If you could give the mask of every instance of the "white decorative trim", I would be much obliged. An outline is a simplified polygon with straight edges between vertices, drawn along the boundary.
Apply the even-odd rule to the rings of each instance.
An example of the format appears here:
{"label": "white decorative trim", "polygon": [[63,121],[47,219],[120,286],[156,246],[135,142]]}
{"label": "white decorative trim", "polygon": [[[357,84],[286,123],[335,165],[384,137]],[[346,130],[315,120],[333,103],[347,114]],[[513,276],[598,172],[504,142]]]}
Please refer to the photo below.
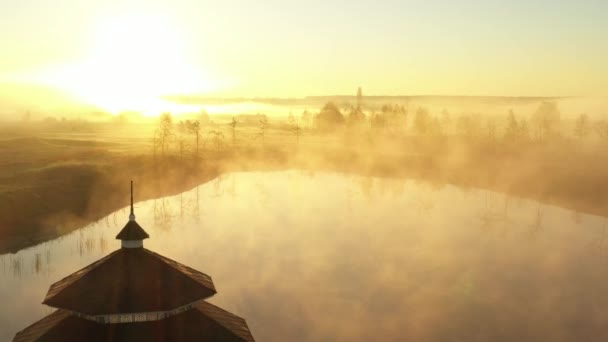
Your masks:
{"label": "white decorative trim", "polygon": [[101,315],[88,315],[73,311],[65,310],[74,315],[81,318],[103,324],[128,323],[137,322],[158,321],[173,316],[191,309],[198,300],[197,301],[190,303],[172,310],[151,312],[128,313]]}
{"label": "white decorative trim", "polygon": [[142,248],[143,246],[143,240],[121,240],[121,247],[124,248]]}

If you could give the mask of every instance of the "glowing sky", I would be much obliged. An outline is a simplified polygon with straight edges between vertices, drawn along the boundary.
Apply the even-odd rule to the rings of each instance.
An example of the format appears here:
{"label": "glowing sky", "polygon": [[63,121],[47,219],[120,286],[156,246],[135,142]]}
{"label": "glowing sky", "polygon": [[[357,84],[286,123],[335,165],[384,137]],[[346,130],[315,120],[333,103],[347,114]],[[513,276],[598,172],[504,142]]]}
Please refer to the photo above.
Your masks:
{"label": "glowing sky", "polygon": [[171,93],[199,93],[217,96],[250,96],[293,97],[324,94],[351,94],[360,84],[369,94],[516,95],[608,95],[608,1],[599,0],[567,1],[532,0],[522,1],[465,0],[453,1],[319,1],[256,1],[238,0],[224,1],[180,0],[166,1],[0,0],[0,82],[43,83],[67,89],[85,99],[120,106],[124,97],[141,97]]}

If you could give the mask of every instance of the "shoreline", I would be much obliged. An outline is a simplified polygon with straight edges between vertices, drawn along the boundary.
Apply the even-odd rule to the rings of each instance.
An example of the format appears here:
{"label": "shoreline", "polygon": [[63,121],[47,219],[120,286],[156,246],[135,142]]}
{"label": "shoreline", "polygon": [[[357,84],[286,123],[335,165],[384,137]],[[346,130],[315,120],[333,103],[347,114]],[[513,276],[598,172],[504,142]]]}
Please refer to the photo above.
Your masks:
{"label": "shoreline", "polygon": [[[462,188],[472,188],[495,192],[587,214],[607,217],[602,203],[561,198],[552,194],[537,192],[534,188],[514,185],[510,187],[501,186],[501,181],[491,181],[495,175],[490,168],[480,168],[476,173],[468,173],[465,178],[458,172],[460,168],[470,168],[466,164],[449,167],[442,158],[430,156],[410,156],[397,160],[378,157],[371,160],[361,160],[339,151],[343,158],[338,159],[331,153],[317,155],[318,159],[312,159],[307,155],[290,155],[286,150],[265,149],[252,151],[235,151],[223,156],[213,156],[201,162],[170,157],[160,163],[149,156],[136,156],[119,159],[106,170],[97,173],[87,189],[71,192],[73,201],[65,203],[55,197],[54,202],[64,205],[39,214],[34,220],[14,223],[29,228],[25,234],[15,234],[0,241],[0,254],[11,253],[48,241],[78,229],[128,205],[128,181],[135,180],[137,202],[178,194],[210,181],[225,173],[236,172],[298,169],[322,172],[336,172],[363,176],[414,179],[439,185],[451,185]],[[115,172],[127,167],[133,172],[125,175]],[[34,207],[42,206],[44,199],[40,199]],[[51,191],[47,194],[61,197],[59,193]],[[74,180],[68,177],[66,182],[70,183]],[[63,183],[57,182],[56,186],[60,188]],[[520,180],[521,184],[526,184],[525,180]]]}
{"label": "shoreline", "polygon": [[[135,183],[135,194],[137,202],[174,195],[178,194],[210,181],[227,172],[278,169],[285,169],[287,164],[271,163],[267,160],[214,156],[209,160],[183,160],[170,156],[161,161],[147,155],[119,158],[115,163],[100,171],[91,166],[81,167],[75,170],[65,166],[51,172],[65,174],[62,180],[54,178],[52,187],[27,189],[13,198],[10,207],[5,206],[1,207],[0,227],[17,227],[5,233],[6,238],[0,239],[0,254],[11,253],[48,241],[92,223],[129,204],[128,184],[132,179]],[[63,185],[77,182],[83,179],[90,179],[85,184],[66,189]],[[127,174],[118,171],[126,168],[132,171]]]}

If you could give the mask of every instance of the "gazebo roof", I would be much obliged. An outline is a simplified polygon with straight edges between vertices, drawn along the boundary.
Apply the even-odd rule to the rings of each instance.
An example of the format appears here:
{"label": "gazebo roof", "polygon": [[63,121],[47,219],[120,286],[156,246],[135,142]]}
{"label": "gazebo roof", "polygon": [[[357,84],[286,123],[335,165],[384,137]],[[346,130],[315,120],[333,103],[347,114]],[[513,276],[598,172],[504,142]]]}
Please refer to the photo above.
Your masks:
{"label": "gazebo roof", "polygon": [[119,233],[116,237],[116,239],[123,240],[143,240],[149,238],[149,236],[145,230],[134,220],[133,221],[129,221]]}
{"label": "gazebo roof", "polygon": [[106,324],[98,323],[77,317],[64,310],[58,310],[49,315],[18,333],[13,341],[17,342],[44,341],[48,342],[59,341],[67,342],[84,340],[93,342],[102,341],[173,341],[177,342],[186,341],[241,342],[255,342],[246,323],[243,319],[204,301],[195,304],[193,308],[177,315],[158,321],[132,323]]}
{"label": "gazebo roof", "polygon": [[122,248],[57,282],[51,286],[43,303],[50,306],[68,310],[91,316],[108,315],[112,314],[169,311],[209,297],[216,293],[211,277],[205,274],[144,248]]}
{"label": "gazebo roof", "polygon": [[95,342],[126,341],[178,341],[254,342],[245,320],[202,300],[214,295],[216,291],[211,277],[187,266],[143,248],[142,240],[150,236],[136,223],[133,208],[133,187],[131,182],[131,210],[129,221],[117,236],[122,242],[122,248],[51,285],[43,304],[60,309],[18,333],[12,341],[91,341]]}

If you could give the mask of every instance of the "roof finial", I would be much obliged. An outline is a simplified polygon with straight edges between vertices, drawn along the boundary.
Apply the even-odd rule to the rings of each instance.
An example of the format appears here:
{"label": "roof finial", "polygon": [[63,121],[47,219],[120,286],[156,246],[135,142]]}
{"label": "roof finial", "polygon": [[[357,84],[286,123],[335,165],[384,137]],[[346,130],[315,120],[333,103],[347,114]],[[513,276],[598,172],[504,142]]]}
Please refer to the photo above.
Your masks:
{"label": "roof finial", "polygon": [[135,221],[134,209],[133,202],[133,182],[131,179],[131,205],[130,210],[131,208],[129,219],[129,221]]}

